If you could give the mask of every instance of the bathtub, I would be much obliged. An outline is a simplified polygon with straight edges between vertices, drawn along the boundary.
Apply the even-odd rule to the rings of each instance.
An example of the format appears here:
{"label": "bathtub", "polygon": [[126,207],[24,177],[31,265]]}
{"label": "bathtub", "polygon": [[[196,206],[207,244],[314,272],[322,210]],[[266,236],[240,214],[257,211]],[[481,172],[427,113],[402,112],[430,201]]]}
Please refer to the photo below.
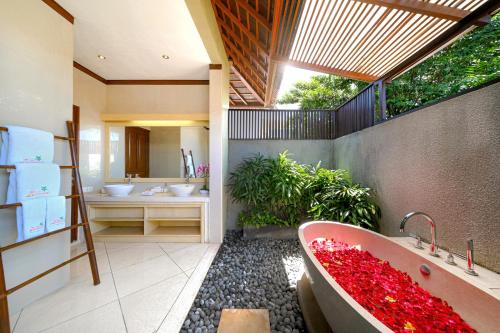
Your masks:
{"label": "bathtub", "polygon": [[[483,283],[486,278],[480,273],[480,277],[469,277],[458,267],[452,266],[446,267],[443,258],[435,258],[428,255],[426,251],[418,250],[413,250],[399,241],[365,229],[340,223],[323,221],[305,223],[299,229],[299,237],[305,264],[305,272],[310,284],[317,302],[333,332],[338,333],[347,332],[352,333],[363,332],[393,332],[354,300],[349,294],[342,289],[321,265],[309,248],[308,243],[316,238],[333,238],[351,245],[356,245],[383,260],[387,260],[394,267],[409,274],[423,288],[427,290],[432,294],[443,299],[473,327],[479,332],[489,333],[500,332],[500,298]],[[426,264],[430,269],[430,275],[425,276],[419,272],[421,264]],[[472,284],[471,280],[481,282]],[[495,273],[490,272],[494,277]]]}

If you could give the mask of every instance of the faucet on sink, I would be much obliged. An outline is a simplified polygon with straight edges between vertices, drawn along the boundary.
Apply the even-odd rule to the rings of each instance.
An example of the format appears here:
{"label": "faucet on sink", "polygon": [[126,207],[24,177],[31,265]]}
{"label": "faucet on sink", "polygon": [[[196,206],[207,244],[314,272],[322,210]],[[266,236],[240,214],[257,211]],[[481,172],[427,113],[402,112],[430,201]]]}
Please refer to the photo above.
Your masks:
{"label": "faucet on sink", "polygon": [[413,217],[416,216],[423,216],[429,223],[431,227],[431,238],[430,255],[437,257],[439,257],[438,250],[438,248],[436,244],[436,225],[434,221],[428,214],[421,212],[411,212],[404,216],[400,223],[400,232],[404,232],[404,228],[407,221]]}

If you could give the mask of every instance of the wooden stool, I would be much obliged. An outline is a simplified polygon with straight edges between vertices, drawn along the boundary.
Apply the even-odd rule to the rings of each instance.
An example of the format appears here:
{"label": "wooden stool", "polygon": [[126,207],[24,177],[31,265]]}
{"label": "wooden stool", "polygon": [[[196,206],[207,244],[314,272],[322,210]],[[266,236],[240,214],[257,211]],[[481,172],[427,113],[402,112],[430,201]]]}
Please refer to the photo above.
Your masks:
{"label": "wooden stool", "polygon": [[220,333],[271,333],[269,318],[269,313],[267,309],[223,309],[217,332]]}

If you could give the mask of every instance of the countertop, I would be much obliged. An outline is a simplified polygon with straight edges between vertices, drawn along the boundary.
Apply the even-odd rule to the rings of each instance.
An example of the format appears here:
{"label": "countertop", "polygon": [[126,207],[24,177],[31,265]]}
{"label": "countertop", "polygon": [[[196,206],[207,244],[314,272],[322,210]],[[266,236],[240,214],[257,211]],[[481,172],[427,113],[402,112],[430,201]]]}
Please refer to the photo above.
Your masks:
{"label": "countertop", "polygon": [[209,197],[206,195],[193,194],[193,195],[186,197],[178,197],[169,192],[165,193],[156,193],[152,196],[143,196],[138,192],[132,192],[129,196],[125,197],[112,197],[106,194],[90,193],[84,194],[85,200],[90,203],[95,202],[104,202],[109,203],[114,202],[118,203],[123,202],[131,203],[129,202],[142,203],[192,203],[209,202]]}

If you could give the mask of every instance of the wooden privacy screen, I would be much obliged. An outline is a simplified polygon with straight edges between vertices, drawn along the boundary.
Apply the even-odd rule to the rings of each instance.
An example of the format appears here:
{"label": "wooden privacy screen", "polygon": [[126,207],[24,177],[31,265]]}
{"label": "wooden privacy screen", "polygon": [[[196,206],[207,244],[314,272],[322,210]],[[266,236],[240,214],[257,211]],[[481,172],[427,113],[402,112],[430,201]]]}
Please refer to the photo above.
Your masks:
{"label": "wooden privacy screen", "polygon": [[[377,101],[376,86],[372,84],[348,101],[336,109],[316,110],[290,110],[268,109],[230,109],[228,121],[229,140],[331,140],[363,129],[374,125],[376,120],[376,105]],[[380,120],[384,120],[385,116],[382,112]]]}

